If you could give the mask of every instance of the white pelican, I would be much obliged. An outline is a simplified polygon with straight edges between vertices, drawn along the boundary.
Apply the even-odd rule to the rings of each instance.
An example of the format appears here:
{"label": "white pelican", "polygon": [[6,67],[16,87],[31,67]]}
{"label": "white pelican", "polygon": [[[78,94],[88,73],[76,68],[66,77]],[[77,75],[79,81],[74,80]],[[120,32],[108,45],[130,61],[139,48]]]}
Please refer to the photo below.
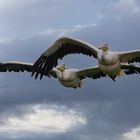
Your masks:
{"label": "white pelican", "polygon": [[[103,73],[98,66],[96,67],[87,68],[83,69],[66,69],[64,64],[60,65],[56,66],[58,67],[52,69],[49,73],[50,76],[58,79],[58,80],[64,87],[79,88],[82,86],[82,80],[87,77],[88,78],[96,79],[99,78],[104,77],[107,75]],[[28,63],[15,61],[8,61],[10,62],[0,63],[0,72],[13,72],[11,71],[18,72],[22,72],[26,71],[28,72],[32,72],[33,65],[32,63]],[[140,67],[135,66],[131,65],[121,65],[121,69],[124,70],[125,74],[127,75],[129,74],[140,73]],[[43,71],[43,72],[40,71],[41,74],[42,72],[45,76],[46,74],[47,73]]]}
{"label": "white pelican", "polygon": [[[58,59],[62,59],[65,55],[77,53],[79,54],[81,53],[85,55],[91,56],[95,58],[97,58],[99,67],[102,72],[108,75],[111,79],[115,80],[116,76],[121,75],[124,73],[121,69],[121,63],[127,63],[140,62],[140,49],[131,51],[123,52],[110,52],[108,49],[108,44],[104,44],[98,48],[97,48],[90,44],[80,40],[72,38],[66,37],[61,37],[52,44],[39,58],[34,64],[32,73],[32,77],[35,73],[36,75],[35,77],[37,78],[40,73],[40,79],[41,77],[42,79],[44,72],[45,71],[49,76],[49,71],[53,69],[52,68],[56,66],[58,62]],[[40,71],[41,69],[42,73],[41,74]]]}

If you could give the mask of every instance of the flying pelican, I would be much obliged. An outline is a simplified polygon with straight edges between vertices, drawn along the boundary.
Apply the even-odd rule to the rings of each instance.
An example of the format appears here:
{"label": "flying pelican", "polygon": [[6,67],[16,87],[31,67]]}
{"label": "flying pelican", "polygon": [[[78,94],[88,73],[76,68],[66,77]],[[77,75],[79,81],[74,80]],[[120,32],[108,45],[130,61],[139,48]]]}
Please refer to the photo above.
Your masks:
{"label": "flying pelican", "polygon": [[[42,78],[44,74],[44,71],[48,76],[50,70],[57,65],[58,61],[58,59],[62,59],[65,55],[77,53],[79,54],[81,53],[85,55],[91,56],[97,59],[99,68],[103,73],[108,75],[112,80],[115,80],[116,76],[121,75],[123,75],[124,72],[121,69],[121,63],[127,63],[140,62],[140,49],[131,51],[123,52],[110,52],[108,49],[108,44],[104,44],[98,48],[88,43],[81,40],[76,39],[68,37],[61,37],[52,44],[39,58],[34,64],[32,71],[32,76],[35,74],[36,79],[40,73],[40,78]],[[39,72],[42,71],[41,73]]]}
{"label": "flying pelican", "polygon": [[[81,88],[83,81],[84,78],[90,78],[95,79],[108,76],[106,74],[102,72],[98,66],[89,68],[81,69],[66,69],[64,64],[61,64],[49,71],[49,76],[52,77],[57,78],[60,83],[65,87],[77,88]],[[26,71],[28,72],[32,72],[33,65],[34,64],[30,63],[15,61],[8,61],[10,62],[0,63],[0,72],[13,72],[11,71],[18,72],[22,72]],[[124,64],[126,65],[121,65],[121,69],[124,70],[125,74],[127,75],[131,74],[140,73],[140,67],[139,67],[132,65],[128,65]],[[46,75],[46,72],[42,71],[39,72],[44,74],[42,75]]]}

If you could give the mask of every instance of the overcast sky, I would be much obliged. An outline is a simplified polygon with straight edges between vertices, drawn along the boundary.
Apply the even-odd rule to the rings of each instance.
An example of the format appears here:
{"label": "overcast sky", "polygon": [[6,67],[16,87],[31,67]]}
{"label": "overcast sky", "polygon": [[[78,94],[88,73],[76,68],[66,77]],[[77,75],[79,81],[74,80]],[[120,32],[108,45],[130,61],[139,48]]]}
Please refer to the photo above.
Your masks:
{"label": "overcast sky", "polygon": [[[29,75],[31,74],[26,72],[24,73],[0,73],[0,139],[5,140],[76,140],[139,140],[140,138],[140,80],[140,76],[138,75],[125,76],[120,78],[115,82],[108,78],[100,79],[99,80],[85,79],[83,87],[80,89],[76,89],[66,88],[60,85],[56,79],[50,79],[44,76],[42,80],[35,80]],[[66,35],[72,37],[78,38],[94,45],[97,47],[106,41],[109,45],[111,51],[126,51],[140,48],[140,0],[0,0],[0,62],[14,60],[34,63],[44,50],[48,48],[58,37]],[[58,62],[65,63],[68,68],[74,67],[79,68],[90,67],[96,65],[97,61],[87,56],[79,55],[70,55]]]}

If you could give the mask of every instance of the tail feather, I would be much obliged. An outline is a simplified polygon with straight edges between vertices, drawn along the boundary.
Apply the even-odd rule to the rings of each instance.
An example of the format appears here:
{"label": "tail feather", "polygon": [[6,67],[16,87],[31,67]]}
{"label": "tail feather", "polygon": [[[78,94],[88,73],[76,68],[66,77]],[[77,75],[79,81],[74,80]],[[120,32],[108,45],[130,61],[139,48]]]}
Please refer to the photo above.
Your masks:
{"label": "tail feather", "polygon": [[117,75],[119,77],[126,75],[125,74],[124,70],[120,69]]}

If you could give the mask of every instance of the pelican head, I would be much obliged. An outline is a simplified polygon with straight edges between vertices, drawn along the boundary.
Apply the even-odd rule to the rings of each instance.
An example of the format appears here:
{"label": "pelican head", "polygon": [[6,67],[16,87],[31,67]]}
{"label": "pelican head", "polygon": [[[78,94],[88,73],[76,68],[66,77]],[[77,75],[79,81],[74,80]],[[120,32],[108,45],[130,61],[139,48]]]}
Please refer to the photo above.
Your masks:
{"label": "pelican head", "polygon": [[108,44],[106,43],[104,44],[102,44],[98,49],[105,51],[108,51]]}
{"label": "pelican head", "polygon": [[58,70],[62,72],[65,70],[65,64],[60,64],[62,65],[59,65],[55,68]]}

